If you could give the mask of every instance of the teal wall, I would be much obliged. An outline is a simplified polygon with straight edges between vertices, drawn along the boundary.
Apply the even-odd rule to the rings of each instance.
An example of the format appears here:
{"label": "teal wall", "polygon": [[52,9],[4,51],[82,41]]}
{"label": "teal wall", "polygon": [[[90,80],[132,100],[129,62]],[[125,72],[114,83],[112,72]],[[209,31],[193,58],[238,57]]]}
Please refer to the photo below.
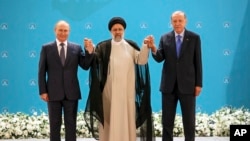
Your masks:
{"label": "teal wall", "polygon": [[[37,80],[39,55],[42,44],[55,39],[53,29],[54,25],[57,21],[62,19],[68,21],[71,26],[70,40],[82,44],[83,38],[86,37],[92,38],[95,43],[111,37],[106,25],[112,16],[121,16],[125,18],[128,26],[124,37],[135,40],[140,46],[144,37],[150,34],[154,35],[157,45],[161,34],[171,31],[170,16],[173,11],[178,10],[183,10],[187,15],[188,21],[187,28],[196,32],[201,35],[202,45],[204,80],[204,86],[201,94],[197,99],[197,111],[211,113],[224,106],[243,107],[250,108],[250,84],[249,66],[250,58],[250,43],[248,34],[250,30],[250,4],[248,0],[0,0],[0,104],[0,112],[24,112],[29,113],[43,111],[47,111],[46,104],[40,100],[38,92]],[[153,110],[156,112],[161,110],[161,95],[159,91],[162,64],[158,64],[150,56],[149,63],[150,67],[152,91],[152,100]],[[88,71],[79,70],[79,76],[83,100],[80,100],[79,110],[83,110],[85,105],[88,92]]]}

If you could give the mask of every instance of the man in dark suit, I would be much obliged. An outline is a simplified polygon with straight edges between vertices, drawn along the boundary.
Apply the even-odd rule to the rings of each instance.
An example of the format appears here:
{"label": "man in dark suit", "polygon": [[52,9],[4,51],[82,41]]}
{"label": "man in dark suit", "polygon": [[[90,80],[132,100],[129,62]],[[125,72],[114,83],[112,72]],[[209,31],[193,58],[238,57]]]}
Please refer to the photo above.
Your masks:
{"label": "man in dark suit", "polygon": [[41,50],[39,64],[39,72],[38,76],[39,88],[39,92],[41,99],[47,102],[48,108],[50,127],[50,141],[60,141],[61,139],[60,133],[62,121],[62,115],[64,115],[65,131],[65,141],[76,141],[76,122],[78,106],[78,100],[81,99],[81,95],[79,83],[77,74],[78,66],[86,70],[88,69],[92,56],[93,48],[89,47],[85,49],[85,54],[79,45],[68,41],[69,31],[70,33],[70,28],[69,24],[65,21],[60,21],[56,23],[54,30],[56,36],[56,40],[47,44],[43,45]]}
{"label": "man in dark suit", "polygon": [[151,45],[152,55],[154,59],[158,62],[164,61],[163,66],[160,88],[160,90],[162,93],[162,116],[163,132],[162,141],[173,141],[173,131],[177,104],[179,100],[182,113],[184,131],[185,141],[195,141],[195,115],[196,97],[200,94],[202,87],[202,64],[201,47],[201,43],[199,35],[193,32],[189,31],[185,28],[186,22],[187,21],[185,13],[181,11],[175,11],[171,17],[171,22],[174,30],[166,34],[162,35],[160,41],[158,50],[154,45],[153,38],[150,39]]}

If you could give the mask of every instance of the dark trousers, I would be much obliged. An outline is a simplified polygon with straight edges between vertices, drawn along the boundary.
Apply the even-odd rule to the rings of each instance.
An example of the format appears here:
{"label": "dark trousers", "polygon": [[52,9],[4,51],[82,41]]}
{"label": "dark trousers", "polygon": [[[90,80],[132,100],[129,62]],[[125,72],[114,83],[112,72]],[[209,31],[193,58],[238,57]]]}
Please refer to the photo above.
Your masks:
{"label": "dark trousers", "polygon": [[62,116],[64,117],[65,133],[65,141],[76,141],[76,123],[78,104],[78,100],[72,100],[74,101],[68,100],[63,100],[61,101],[52,101],[48,102],[49,117],[50,129],[50,141],[61,141],[61,134],[60,134],[62,122]]}
{"label": "dark trousers", "polygon": [[173,131],[176,113],[176,109],[179,100],[182,114],[182,118],[183,126],[184,131],[185,141],[194,141],[195,139],[195,107],[196,99],[194,95],[195,94],[185,94],[181,93],[176,85],[174,90],[173,93],[162,93],[162,120],[163,130],[162,141],[173,141]]}

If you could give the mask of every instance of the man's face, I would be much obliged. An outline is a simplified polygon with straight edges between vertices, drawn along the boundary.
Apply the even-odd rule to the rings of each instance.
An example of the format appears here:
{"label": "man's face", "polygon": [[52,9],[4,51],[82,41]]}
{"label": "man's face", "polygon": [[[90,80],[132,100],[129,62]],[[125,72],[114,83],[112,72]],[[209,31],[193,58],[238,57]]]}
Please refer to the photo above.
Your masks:
{"label": "man's face", "polygon": [[69,25],[65,23],[59,23],[55,28],[55,32],[57,39],[61,42],[63,42],[67,40],[68,39],[70,28],[69,30]]}
{"label": "man's face", "polygon": [[111,29],[111,33],[114,40],[118,42],[119,40],[120,42],[122,38],[123,40],[124,32],[124,28],[121,24],[117,23],[118,24],[114,24]]}
{"label": "man's face", "polygon": [[186,19],[184,15],[182,14],[176,14],[172,16],[171,21],[173,27],[176,33],[177,31],[178,35],[180,33],[183,31],[186,25]]}

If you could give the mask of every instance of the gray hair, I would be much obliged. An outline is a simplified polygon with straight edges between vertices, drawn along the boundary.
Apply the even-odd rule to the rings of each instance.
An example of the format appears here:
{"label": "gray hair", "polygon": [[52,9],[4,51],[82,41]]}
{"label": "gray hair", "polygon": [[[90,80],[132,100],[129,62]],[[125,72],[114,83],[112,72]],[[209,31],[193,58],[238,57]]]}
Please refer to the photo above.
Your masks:
{"label": "gray hair", "polygon": [[182,11],[176,11],[172,13],[171,18],[171,20],[173,16],[176,15],[183,15],[186,20],[186,14]]}

